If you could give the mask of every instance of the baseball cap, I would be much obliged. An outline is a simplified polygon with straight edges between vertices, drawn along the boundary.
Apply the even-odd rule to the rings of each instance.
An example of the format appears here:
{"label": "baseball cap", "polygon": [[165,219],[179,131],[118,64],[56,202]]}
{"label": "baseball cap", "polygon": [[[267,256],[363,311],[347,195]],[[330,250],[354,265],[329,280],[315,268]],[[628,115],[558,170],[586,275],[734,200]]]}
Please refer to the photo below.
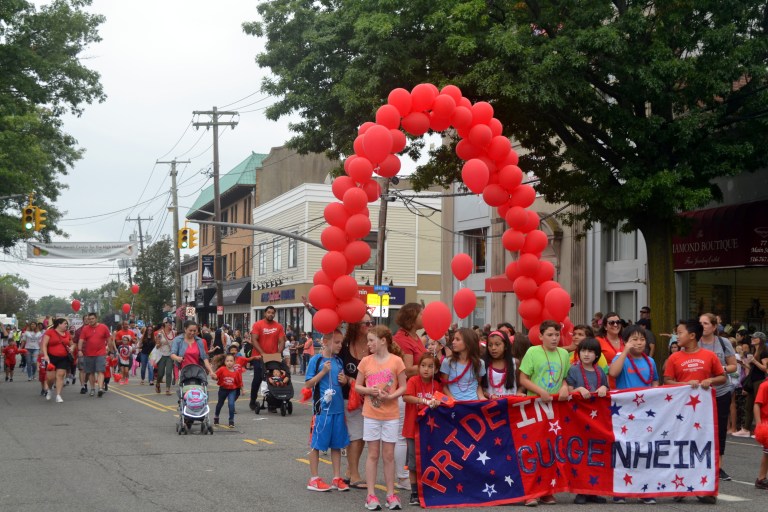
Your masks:
{"label": "baseball cap", "polygon": [[765,341],[766,339],[766,334],[762,332],[758,331],[755,331],[751,336],[752,339],[760,339],[761,341]]}

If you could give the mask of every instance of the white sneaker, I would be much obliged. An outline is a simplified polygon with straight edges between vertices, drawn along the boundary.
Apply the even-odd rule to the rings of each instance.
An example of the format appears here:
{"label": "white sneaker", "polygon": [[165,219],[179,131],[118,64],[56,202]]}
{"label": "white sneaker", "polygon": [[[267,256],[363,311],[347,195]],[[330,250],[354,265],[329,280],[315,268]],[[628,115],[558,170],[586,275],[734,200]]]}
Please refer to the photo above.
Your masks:
{"label": "white sneaker", "polygon": [[64,401],[60,395],[57,395],[56,398],[56,402],[59,403],[63,403]]}
{"label": "white sneaker", "polygon": [[48,402],[51,398],[51,392],[52,391],[48,390],[45,395],[46,400],[48,400]]}

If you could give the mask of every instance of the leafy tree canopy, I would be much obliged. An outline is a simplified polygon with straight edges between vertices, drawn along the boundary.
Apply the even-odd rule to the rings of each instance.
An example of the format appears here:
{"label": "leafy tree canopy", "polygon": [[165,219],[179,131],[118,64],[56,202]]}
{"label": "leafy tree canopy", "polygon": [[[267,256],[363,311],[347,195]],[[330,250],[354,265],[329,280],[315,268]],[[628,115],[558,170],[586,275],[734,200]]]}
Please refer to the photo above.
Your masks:
{"label": "leafy tree canopy", "polygon": [[140,293],[133,298],[126,295],[120,295],[126,301],[121,303],[134,301],[133,313],[146,321],[159,322],[162,318],[163,306],[172,302],[174,279],[172,270],[175,264],[171,238],[165,237],[148,246],[137,261],[136,283],[140,286]]}
{"label": "leafy tree canopy", "polygon": [[29,282],[17,275],[9,274],[0,276],[0,313],[10,316],[16,314],[19,319],[27,307],[29,302],[29,295],[23,290],[29,288]]}
{"label": "leafy tree canopy", "polygon": [[[82,155],[75,139],[63,131],[61,117],[66,113],[81,114],[84,104],[105,100],[98,73],[87,68],[81,62],[83,52],[91,44],[100,40],[97,29],[104,20],[103,16],[86,13],[83,9],[91,4],[91,0],[55,0],[39,8],[24,0],[0,1],[0,180],[4,185],[2,196],[34,193],[35,204],[48,211],[47,229],[39,236],[47,240],[51,233],[64,234],[55,226],[62,213],[53,205],[65,184],[59,181]],[[0,247],[10,247],[25,236],[21,229],[19,210],[28,200],[24,198],[0,200]]]}

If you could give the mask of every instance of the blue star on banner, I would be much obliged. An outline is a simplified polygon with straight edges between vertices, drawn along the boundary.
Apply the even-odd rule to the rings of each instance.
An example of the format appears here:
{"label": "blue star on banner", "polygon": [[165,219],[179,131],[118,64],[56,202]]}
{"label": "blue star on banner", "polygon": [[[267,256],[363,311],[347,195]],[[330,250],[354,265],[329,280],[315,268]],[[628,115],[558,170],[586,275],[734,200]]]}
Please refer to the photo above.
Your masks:
{"label": "blue star on banner", "polygon": [[614,415],[620,415],[620,409],[623,407],[617,405],[616,402],[612,402],[612,404],[610,407],[612,417]]}
{"label": "blue star on banner", "polygon": [[599,481],[599,476],[594,475],[590,475],[589,478],[589,484],[593,486],[597,485]]}
{"label": "blue star on banner", "polygon": [[676,417],[677,420],[682,421],[684,420],[684,418],[682,414],[678,414]]}
{"label": "blue star on banner", "polygon": [[651,410],[644,411],[648,417],[655,417],[656,415],[655,411]]}

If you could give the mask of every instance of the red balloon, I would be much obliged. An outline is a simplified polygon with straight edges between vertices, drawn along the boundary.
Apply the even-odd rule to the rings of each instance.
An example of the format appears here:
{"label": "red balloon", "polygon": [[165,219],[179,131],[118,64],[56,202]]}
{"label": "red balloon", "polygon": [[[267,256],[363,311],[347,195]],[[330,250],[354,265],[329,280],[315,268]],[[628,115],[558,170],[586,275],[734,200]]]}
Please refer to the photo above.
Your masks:
{"label": "red balloon", "polygon": [[131,310],[131,305],[127,303],[124,303],[121,308],[124,314],[128,314]]}
{"label": "red balloon", "polygon": [[[359,156],[366,157],[365,151],[363,145],[364,135],[358,135],[353,142],[353,149],[355,154]],[[367,133],[367,128],[366,131]]]}
{"label": "red balloon", "polygon": [[428,131],[430,124],[429,116],[421,112],[413,112],[402,119],[402,127],[409,133],[415,136],[420,136]]}
{"label": "red balloon", "polygon": [[449,118],[440,117],[433,113],[429,114],[430,124],[430,129],[436,132],[442,132],[446,130],[450,127],[451,123],[451,119]]}
{"label": "red balloon", "polygon": [[561,288],[556,288],[549,291],[545,297],[544,304],[546,308],[553,316],[556,321],[562,321],[567,317],[571,307],[571,298],[568,292]]}
{"label": "red balloon", "polygon": [[357,157],[349,163],[347,173],[350,177],[359,183],[364,183],[370,179],[373,173],[373,167],[370,161],[363,157]]}
{"label": "red balloon", "polygon": [[472,112],[469,108],[462,106],[457,106],[454,110],[453,114],[451,118],[451,124],[458,130],[468,130],[472,125]]}
{"label": "red balloon", "polygon": [[345,230],[348,236],[353,239],[359,239],[369,235],[371,228],[371,223],[368,215],[360,214],[355,214],[350,217],[346,225]]}
{"label": "red balloon", "polygon": [[526,235],[525,242],[521,252],[539,254],[546,248],[549,242],[547,235],[542,231],[537,229],[530,232]]}
{"label": "red balloon", "polygon": [[423,325],[429,337],[433,339],[438,339],[445,335],[449,328],[451,323],[452,317],[450,310],[447,305],[439,301],[435,301],[426,306],[422,314]]}
{"label": "red balloon", "polygon": [[509,209],[505,217],[505,219],[510,228],[517,230],[522,230],[523,227],[526,226],[528,216],[525,209],[521,207],[517,206],[513,206],[509,208]]}
{"label": "red balloon", "polygon": [[511,229],[507,229],[502,236],[502,244],[507,251],[514,252],[519,251],[523,246],[525,242],[525,236],[522,232]]}
{"label": "red balloon", "polygon": [[534,346],[541,345],[542,343],[540,336],[539,324],[538,324],[531,327],[528,334],[529,339]]}
{"label": "red balloon", "polygon": [[513,284],[513,290],[519,300],[531,299],[531,298],[535,297],[537,289],[537,285],[533,279],[524,275],[522,275],[515,280]]}
{"label": "red balloon", "polygon": [[542,310],[542,305],[540,301],[534,297],[527,299],[521,301],[518,310],[519,315],[523,318],[540,318]]}
{"label": "red balloon", "polygon": [[488,125],[491,129],[492,133],[494,137],[499,136],[501,135],[503,130],[503,126],[501,122],[496,118],[492,118],[489,122]]}
{"label": "red balloon", "polygon": [[492,137],[491,129],[485,124],[475,124],[470,130],[469,135],[469,139],[471,143],[477,147],[484,148],[490,144]]}
{"label": "red balloon", "polygon": [[368,203],[368,197],[363,189],[356,187],[352,187],[345,192],[343,196],[343,203],[348,212],[352,214],[360,212]]}
{"label": "red balloon", "polygon": [[476,103],[477,104],[472,105],[473,123],[475,125],[482,124],[486,125],[490,122],[493,117],[493,107],[489,103],[481,101]]}
{"label": "red balloon", "polygon": [[389,93],[388,98],[388,103],[396,107],[401,117],[408,115],[411,111],[412,101],[410,92],[402,88],[396,88]]}
{"label": "red balloon", "polygon": [[367,121],[360,126],[358,130],[358,136],[362,135],[371,127],[376,125],[376,123],[369,121]]}
{"label": "red balloon", "polygon": [[370,246],[365,242],[361,240],[355,240],[357,241],[350,242],[344,250],[344,254],[348,262],[352,263],[355,266],[364,264],[366,262],[370,259],[371,251]]}
{"label": "red balloon", "polygon": [[523,178],[523,174],[521,169],[515,165],[508,165],[501,168],[499,175],[499,183],[506,189],[511,192],[517,188],[521,183]]}
{"label": "red balloon", "polygon": [[461,97],[463,98],[460,98],[457,104],[457,105],[467,107],[465,108],[471,109],[472,105],[471,101],[467,98],[465,97]]}
{"label": "red balloon", "polygon": [[348,241],[346,232],[341,228],[334,226],[329,226],[322,231],[321,236],[321,243],[326,250],[333,251],[342,251],[346,248]]}
{"label": "red balloon", "polygon": [[538,228],[541,222],[541,220],[537,212],[531,210],[527,210],[526,214],[528,218],[526,223],[520,230],[525,233],[528,233]]}
{"label": "red balloon", "polygon": [[336,310],[340,318],[345,321],[351,323],[359,322],[363,318],[367,311],[365,303],[358,298],[354,298],[347,301],[339,303]]}
{"label": "red balloon", "polygon": [[569,318],[565,318],[562,322],[560,345],[564,347],[572,344],[573,340],[572,341],[573,331],[574,326]]}
{"label": "red balloon", "polygon": [[131,287],[131,293],[135,295],[139,293],[139,287],[137,284],[133,284]]}
{"label": "red balloon", "polygon": [[488,184],[483,190],[483,199],[489,206],[496,207],[503,205],[509,200],[510,196],[508,192],[504,188],[497,184]]}
{"label": "red balloon", "polygon": [[513,282],[521,275],[519,271],[519,267],[517,262],[513,261],[507,265],[505,270],[505,274],[508,279]]}
{"label": "red balloon", "polygon": [[387,104],[385,104],[377,110],[375,118],[377,124],[384,126],[390,129],[395,129],[399,128],[401,117],[402,117],[397,107]]}
{"label": "red balloon", "polygon": [[447,94],[440,94],[435,99],[432,108],[433,114],[437,117],[449,120],[450,125],[450,120],[456,108],[456,102],[454,98]]}
{"label": "red balloon", "polygon": [[81,303],[79,300],[75,299],[71,302],[71,307],[74,312],[78,312],[79,311],[81,307]]}
{"label": "red balloon", "polygon": [[336,251],[330,251],[324,255],[321,262],[321,266],[323,270],[330,279],[334,280],[345,274],[347,269],[347,261],[343,253]]}
{"label": "red balloon", "polygon": [[529,185],[521,185],[516,187],[512,193],[510,203],[513,206],[519,206],[525,208],[527,208],[531,206],[535,200],[536,196],[535,190]]}
{"label": "red balloon", "polygon": [[496,163],[502,168],[508,165],[513,165],[517,166],[519,163],[519,157],[515,150],[511,148],[510,152],[500,161]]}
{"label": "red balloon", "polygon": [[339,316],[334,309],[319,309],[312,318],[312,323],[315,329],[321,333],[326,334],[333,332],[337,328],[341,321]]}
{"label": "red balloon", "polygon": [[493,137],[490,142],[487,152],[488,153],[488,157],[494,160],[498,160],[504,157],[508,153],[511,148],[511,143],[509,139],[503,136],[498,135]]}
{"label": "red balloon", "polygon": [[334,195],[338,200],[342,201],[346,192],[350,189],[356,186],[355,181],[351,178],[347,176],[341,176],[334,179],[332,185],[332,191]]}
{"label": "red balloon", "polygon": [[524,253],[519,256],[518,263],[521,275],[524,276],[533,277],[536,273],[539,267],[539,258],[532,254],[528,253]]}
{"label": "red balloon", "polygon": [[539,288],[537,292],[537,299],[543,304],[547,293],[553,289],[560,288],[559,282],[551,281],[545,281],[539,285]]}
{"label": "red balloon", "polygon": [[480,157],[482,153],[481,149],[473,145],[468,139],[463,139],[458,142],[455,150],[458,157],[463,160],[466,161]]}
{"label": "red balloon", "polygon": [[324,210],[324,217],[327,223],[337,227],[344,228],[349,217],[349,214],[342,203],[328,203]]}
{"label": "red balloon", "polygon": [[[316,285],[311,288],[308,295],[309,301],[315,309],[331,308],[332,309],[336,307],[337,301],[333,291],[331,287],[326,285]],[[346,278],[351,276],[342,276]]]}
{"label": "red balloon", "polygon": [[411,91],[412,104],[411,109],[412,112],[422,112],[431,109],[436,96],[437,96],[437,92],[432,84],[418,84]]}
{"label": "red balloon", "polygon": [[498,216],[501,218],[505,218],[510,208],[508,204],[500,205],[497,209]]}
{"label": "red balloon", "polygon": [[358,286],[356,280],[352,277],[348,275],[343,275],[336,280],[333,285],[333,293],[340,303],[349,300],[358,296]]}
{"label": "red balloon", "polygon": [[321,268],[321,270],[316,271],[313,277],[313,285],[325,285],[331,287],[333,284],[333,280],[330,279],[325,272]]}
{"label": "red balloon", "polygon": [[440,91],[441,94],[446,94],[452,97],[457,104],[459,102],[462,96],[462,91],[456,86],[450,84],[443,87]]}
{"label": "red balloon", "polygon": [[470,288],[462,288],[454,295],[453,302],[454,310],[459,318],[463,319],[470,315],[474,311],[477,301],[475,293]]}
{"label": "red balloon", "polygon": [[390,132],[390,128],[381,125],[377,125],[372,127],[365,133],[363,141],[363,149],[372,162],[381,162],[389,155],[392,147],[392,136]]}
{"label": "red balloon", "polygon": [[407,139],[405,135],[401,130],[397,129],[398,130],[390,130],[392,137],[392,147],[390,153],[394,154],[399,153],[404,150],[407,144]]}
{"label": "red balloon", "polygon": [[488,166],[482,160],[472,158],[465,163],[462,168],[462,180],[469,190],[476,194],[482,193],[488,182],[489,176]]}
{"label": "red balloon", "polygon": [[540,263],[539,268],[534,276],[535,281],[539,284],[550,281],[554,278],[555,266],[550,262],[545,260],[541,260]]}
{"label": "red balloon", "polygon": [[376,171],[381,177],[391,178],[397,175],[401,168],[401,162],[398,156],[393,154],[389,154],[379,165]]}
{"label": "red balloon", "polygon": [[368,202],[373,202],[379,199],[381,195],[381,188],[379,184],[376,180],[370,180],[364,184],[362,188],[365,192],[368,200]]}
{"label": "red balloon", "polygon": [[474,267],[474,264],[471,257],[464,253],[458,253],[453,258],[451,262],[451,267],[454,277],[460,281],[464,280],[471,274]]}

